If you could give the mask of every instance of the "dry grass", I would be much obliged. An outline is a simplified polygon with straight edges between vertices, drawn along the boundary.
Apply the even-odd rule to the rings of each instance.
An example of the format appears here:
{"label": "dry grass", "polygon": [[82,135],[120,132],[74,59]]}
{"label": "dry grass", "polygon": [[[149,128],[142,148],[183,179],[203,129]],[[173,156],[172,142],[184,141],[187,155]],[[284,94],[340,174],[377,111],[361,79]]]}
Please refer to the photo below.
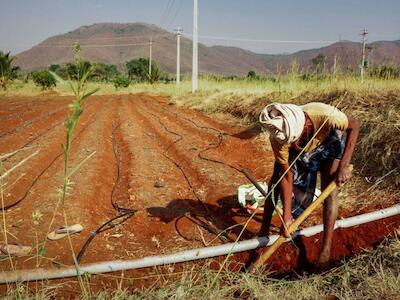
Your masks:
{"label": "dry grass", "polygon": [[[367,251],[347,261],[343,261],[340,266],[322,274],[305,274],[291,279],[277,279],[261,273],[255,274],[232,272],[226,269],[221,274],[215,287],[211,288],[210,284],[215,275],[215,271],[211,270],[208,264],[194,266],[187,264],[182,271],[173,276],[166,276],[150,278],[154,283],[148,288],[134,288],[130,286],[134,279],[116,276],[113,287],[97,293],[91,293],[91,298],[100,300],[111,299],[125,300],[132,299],[236,299],[291,299],[295,300],[310,299],[339,299],[343,300],[366,299],[400,299],[400,239],[395,235],[383,242],[374,251]],[[23,284],[9,285],[3,299],[53,299],[59,297],[59,293],[63,288],[63,283],[52,286],[41,285],[42,289],[38,291],[33,290]],[[79,295],[76,299],[85,299]],[[166,271],[169,266],[165,266]]]}
{"label": "dry grass", "polygon": [[180,280],[164,281],[151,288],[142,291],[138,290],[132,291],[120,289],[116,291],[106,291],[97,295],[97,299],[108,299],[112,297],[116,299],[235,299],[292,299],[296,300],[307,299],[398,299],[400,295],[400,240],[396,237],[382,243],[376,250],[364,253],[342,264],[341,266],[321,275],[306,275],[293,279],[275,279],[261,274],[257,275],[251,275],[247,273],[235,273],[225,270],[215,288],[210,289],[209,285],[214,275],[207,265],[196,269],[189,270],[181,276]]}
{"label": "dry grass", "polygon": [[172,93],[171,97],[176,104],[200,110],[210,114],[223,113],[245,120],[249,123],[255,123],[262,108],[267,104],[277,102],[302,104],[318,101],[337,106],[348,114],[357,118],[361,123],[360,137],[355,155],[356,169],[364,176],[378,178],[386,175],[385,179],[392,179],[391,183],[400,184],[399,176],[400,172],[400,118],[400,80],[382,80],[370,79],[362,83],[357,79],[352,77],[338,79],[333,81],[327,80],[320,82],[307,82],[298,80],[286,81],[279,83],[272,83],[268,82],[261,88],[259,84],[245,81],[239,82],[230,81],[219,83],[220,88],[215,88],[215,82],[195,94],[187,93]]}

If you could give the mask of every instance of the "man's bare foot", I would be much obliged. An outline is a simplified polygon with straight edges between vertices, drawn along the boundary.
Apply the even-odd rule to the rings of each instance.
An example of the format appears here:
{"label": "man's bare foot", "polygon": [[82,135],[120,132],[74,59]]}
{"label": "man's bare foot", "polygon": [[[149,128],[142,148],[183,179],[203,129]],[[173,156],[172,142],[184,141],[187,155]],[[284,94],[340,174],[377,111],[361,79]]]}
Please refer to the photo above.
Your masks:
{"label": "man's bare foot", "polygon": [[322,253],[321,253],[318,260],[317,261],[314,268],[316,272],[323,272],[329,269],[330,268],[330,264],[329,262],[330,258],[330,254]]}

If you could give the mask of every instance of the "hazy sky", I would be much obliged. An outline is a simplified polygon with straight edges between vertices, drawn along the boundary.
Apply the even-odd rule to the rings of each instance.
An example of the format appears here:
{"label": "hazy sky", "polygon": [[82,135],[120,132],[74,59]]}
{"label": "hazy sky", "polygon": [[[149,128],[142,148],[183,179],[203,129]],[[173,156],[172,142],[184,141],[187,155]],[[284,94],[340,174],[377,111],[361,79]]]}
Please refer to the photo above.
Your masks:
{"label": "hazy sky", "polygon": [[[261,53],[274,53],[293,52],[302,49],[320,47],[342,38],[347,40],[360,41],[360,30],[365,27],[369,30],[368,41],[400,39],[400,0],[254,0],[199,0],[199,26],[200,42],[210,45],[215,44],[237,46]],[[101,22],[145,22],[154,24],[170,31],[179,26],[185,30],[185,34],[192,34],[192,0],[0,0],[0,50],[10,50],[14,53],[27,49],[50,36],[71,31],[80,26]],[[223,40],[210,39],[210,36],[227,38]],[[279,40],[282,42],[272,42],[266,40]],[[258,41],[241,40],[239,39],[262,40]],[[309,41],[306,43],[297,43],[297,41]]]}

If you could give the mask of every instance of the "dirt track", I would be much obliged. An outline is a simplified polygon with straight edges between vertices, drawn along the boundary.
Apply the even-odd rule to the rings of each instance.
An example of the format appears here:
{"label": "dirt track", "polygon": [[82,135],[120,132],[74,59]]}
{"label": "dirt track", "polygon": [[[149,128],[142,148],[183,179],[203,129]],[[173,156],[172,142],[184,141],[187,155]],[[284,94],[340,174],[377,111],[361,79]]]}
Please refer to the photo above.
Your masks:
{"label": "dirt track", "polygon": [[[236,187],[248,181],[236,168],[245,167],[258,179],[266,179],[271,175],[273,156],[264,150],[250,132],[215,121],[199,112],[177,108],[168,104],[165,99],[143,95],[122,95],[118,96],[98,96],[88,99],[73,141],[72,166],[76,165],[95,150],[95,154],[73,177],[73,187],[65,204],[70,223],[81,223],[85,228],[83,232],[72,236],[72,241],[77,254],[90,234],[106,221],[118,215],[116,207],[134,210],[131,218],[98,234],[82,257],[82,263],[123,258],[139,258],[145,256],[204,246],[204,241],[213,244],[223,243],[212,231],[219,232],[233,225],[226,235],[226,240],[234,239],[243,228],[239,225],[247,220],[248,214],[236,204]],[[8,153],[23,147],[32,147],[13,156],[3,163],[8,168],[39,148],[39,153],[9,178],[8,182],[13,182],[21,175],[25,175],[6,192],[4,200],[6,206],[18,203],[6,211],[8,229],[21,244],[32,245],[44,241],[57,200],[57,189],[61,186],[63,160],[61,146],[65,137],[64,121],[71,98],[48,95],[44,97],[0,99],[0,153]],[[337,260],[343,256],[372,246],[400,224],[399,218],[391,218],[368,226],[360,226],[352,233],[339,231],[335,236],[333,258]],[[46,242],[46,255],[50,260],[43,260],[42,265],[52,265],[51,260],[66,264],[71,264],[71,257],[66,238],[55,242]],[[288,243],[276,254],[273,265],[284,272],[302,262],[296,249]],[[315,261],[320,239],[316,237],[303,241],[307,260]],[[260,216],[256,216],[245,231],[242,238],[252,238],[260,227]],[[35,267],[35,259],[17,259],[18,268]],[[32,222],[32,214],[37,210],[43,215],[37,225]],[[53,228],[64,223],[59,212]],[[238,260],[244,262],[249,258],[248,254],[236,256]],[[9,269],[9,262],[0,262],[2,270]],[[369,232],[368,239],[360,239],[364,231]],[[354,233],[360,241],[353,246]]]}

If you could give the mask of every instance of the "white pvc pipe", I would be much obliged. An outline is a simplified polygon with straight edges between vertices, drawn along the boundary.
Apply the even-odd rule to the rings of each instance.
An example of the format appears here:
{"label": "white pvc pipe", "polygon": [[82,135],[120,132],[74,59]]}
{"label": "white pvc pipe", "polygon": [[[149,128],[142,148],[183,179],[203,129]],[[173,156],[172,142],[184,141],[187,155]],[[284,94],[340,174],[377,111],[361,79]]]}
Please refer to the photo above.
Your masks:
{"label": "white pvc pipe", "polygon": [[[208,258],[257,249],[257,248],[271,245],[280,237],[277,235],[273,235],[269,237],[260,237],[235,243],[229,243],[221,245],[188,250],[169,255],[151,256],[133,260],[123,260],[107,261],[82,265],[79,268],[79,274],[88,273],[95,274],[142,268],[184,262]],[[68,267],[57,269],[41,269],[21,270],[0,272],[0,283],[7,283],[71,277],[77,276],[78,270],[74,267]],[[392,207],[373,212],[360,215],[336,221],[335,228],[346,228],[400,214],[400,204]],[[296,232],[293,236],[311,236],[323,231],[323,225],[318,225],[309,227]]]}

